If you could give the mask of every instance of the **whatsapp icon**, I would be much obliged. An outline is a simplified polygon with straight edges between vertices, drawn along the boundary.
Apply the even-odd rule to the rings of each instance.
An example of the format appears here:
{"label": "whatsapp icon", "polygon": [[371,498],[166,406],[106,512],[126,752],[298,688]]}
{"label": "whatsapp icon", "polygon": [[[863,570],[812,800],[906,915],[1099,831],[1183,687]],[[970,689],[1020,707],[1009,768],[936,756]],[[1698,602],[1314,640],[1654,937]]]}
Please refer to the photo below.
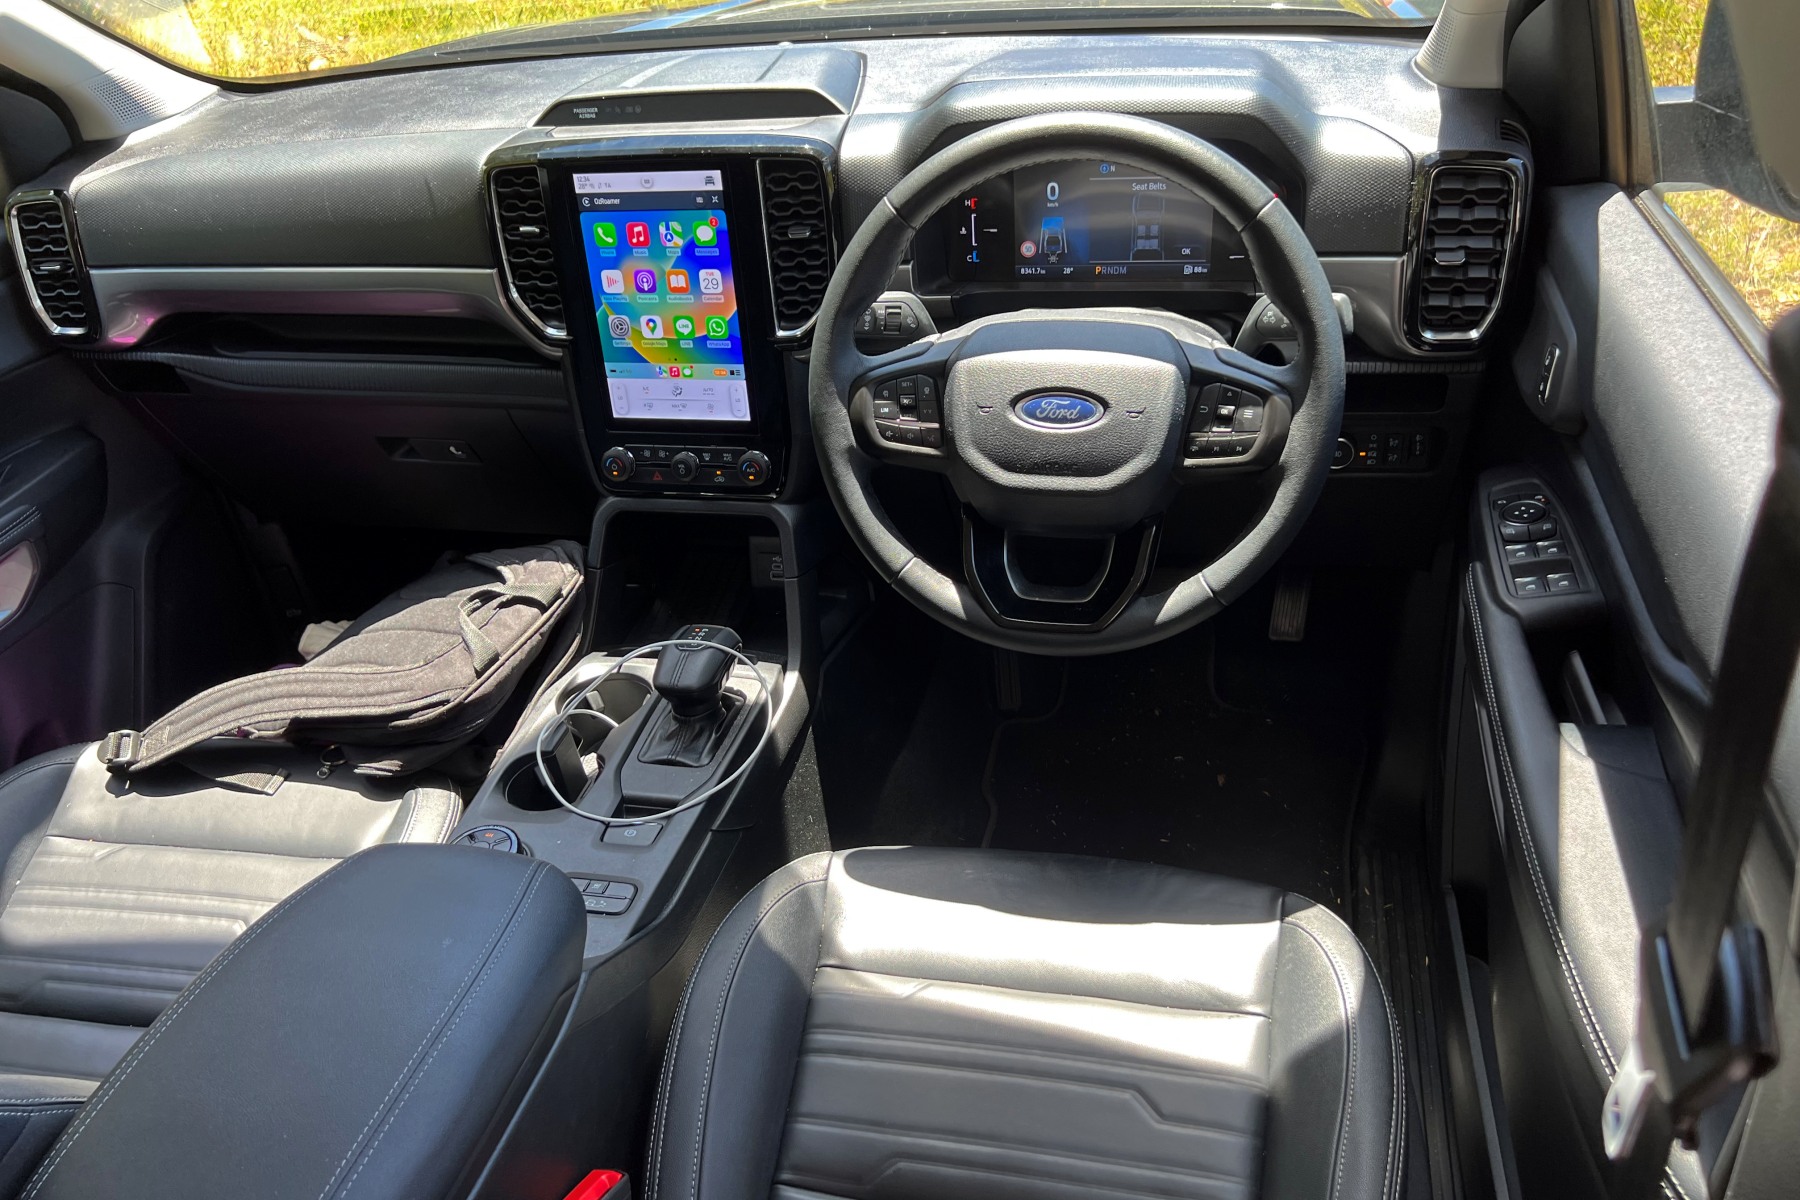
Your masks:
{"label": "whatsapp icon", "polygon": [[711,316],[706,319],[706,331],[709,338],[722,339],[729,337],[729,323],[727,318],[720,316]]}

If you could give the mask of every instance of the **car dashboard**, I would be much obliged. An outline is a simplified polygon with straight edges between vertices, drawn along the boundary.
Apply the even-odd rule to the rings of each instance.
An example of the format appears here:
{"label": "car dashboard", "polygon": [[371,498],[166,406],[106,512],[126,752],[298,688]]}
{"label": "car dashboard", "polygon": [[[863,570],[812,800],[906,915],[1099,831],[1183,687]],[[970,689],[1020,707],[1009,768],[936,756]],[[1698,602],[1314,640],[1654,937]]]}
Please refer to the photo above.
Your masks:
{"label": "car dashboard", "polygon": [[[792,496],[808,480],[804,376],[807,339],[842,246],[896,183],[933,153],[978,129],[1025,114],[1096,109],[1151,117],[1213,141],[1262,179],[1302,223],[1346,320],[1350,401],[1334,470],[1428,480],[1467,434],[1485,334],[1498,313],[1529,205],[1531,151],[1498,93],[1439,89],[1414,68],[1418,36],[1224,33],[893,38],[806,45],[669,50],[433,66],[217,96],[15,191],[7,208],[40,319],[167,434],[265,511],[383,512],[399,523],[526,529],[558,528],[593,492],[763,501]],[[859,342],[883,350],[991,313],[1075,306],[1157,307],[1207,322],[1247,354],[1279,359],[1292,326],[1264,300],[1241,243],[1202,199],[1132,165],[1071,149],[1071,156],[989,179],[922,223],[889,291],[860,318]],[[1436,488],[1371,494],[1341,519],[1365,531],[1383,507],[1428,501]],[[316,468],[327,459],[342,488],[321,497]],[[52,282],[41,262],[59,255],[69,268]],[[246,440],[270,452],[244,463]]]}

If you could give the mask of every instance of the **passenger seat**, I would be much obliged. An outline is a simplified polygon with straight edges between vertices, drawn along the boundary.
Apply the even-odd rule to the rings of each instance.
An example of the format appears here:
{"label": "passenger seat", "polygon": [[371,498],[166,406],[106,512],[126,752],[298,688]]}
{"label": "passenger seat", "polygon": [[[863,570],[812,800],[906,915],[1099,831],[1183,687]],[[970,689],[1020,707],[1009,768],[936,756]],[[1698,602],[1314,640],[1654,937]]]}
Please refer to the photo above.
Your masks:
{"label": "passenger seat", "polygon": [[419,780],[383,786],[322,762],[319,754],[278,746],[223,741],[206,747],[204,775],[178,764],[126,780],[109,775],[91,744],[41,755],[0,776],[0,1117],[0,1196],[11,1195],[98,1083],[201,969],[270,908],[339,861],[378,843],[444,842],[460,818],[461,800],[449,787]]}

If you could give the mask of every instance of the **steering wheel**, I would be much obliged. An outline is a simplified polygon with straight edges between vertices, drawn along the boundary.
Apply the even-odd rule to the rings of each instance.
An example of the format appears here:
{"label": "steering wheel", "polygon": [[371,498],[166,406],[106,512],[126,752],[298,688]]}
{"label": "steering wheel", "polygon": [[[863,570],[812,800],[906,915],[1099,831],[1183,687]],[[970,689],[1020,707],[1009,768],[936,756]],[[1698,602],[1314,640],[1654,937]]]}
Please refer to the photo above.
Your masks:
{"label": "steering wheel", "polygon": [[[809,372],[809,409],[826,488],[857,545],[884,579],[937,620],[980,641],[1025,652],[1069,655],[1111,652],[1154,642],[1196,625],[1248,590],[1291,542],[1323,487],[1338,434],[1345,390],[1343,337],[1324,271],[1292,214],[1255,175],[1213,145],[1157,121],[1110,113],[1067,113],[1022,118],[986,128],[933,155],[898,183],[863,223],[842,254],[817,316]],[[1241,234],[1261,286],[1295,327],[1297,359],[1277,367],[1235,352],[1208,326],[1167,312],[1103,308],[1026,311],[985,318],[881,356],[867,357],[854,344],[856,320],[886,287],[919,226],[966,190],[1007,170],[1070,159],[1104,159],[1151,172],[1198,194]],[[1269,499],[1257,520],[1217,559],[1188,576],[1150,582],[1160,516],[1181,489],[1257,472],[1267,477]],[[946,574],[913,552],[875,496],[872,470],[880,462],[946,474],[964,508],[962,579]]]}

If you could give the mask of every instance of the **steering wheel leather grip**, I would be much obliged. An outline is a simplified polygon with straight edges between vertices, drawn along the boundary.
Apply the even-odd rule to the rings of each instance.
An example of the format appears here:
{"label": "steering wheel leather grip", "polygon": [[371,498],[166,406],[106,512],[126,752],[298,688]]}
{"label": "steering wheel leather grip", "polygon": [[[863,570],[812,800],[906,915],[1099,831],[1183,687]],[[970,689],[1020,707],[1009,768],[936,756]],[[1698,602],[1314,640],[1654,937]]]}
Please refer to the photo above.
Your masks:
{"label": "steering wheel leather grip", "polygon": [[[1342,331],[1322,267],[1295,218],[1263,182],[1224,152],[1191,134],[1145,118],[1097,112],[1041,115],[1004,122],[961,139],[912,170],[874,209],[846,246],[817,316],[809,372],[809,408],[826,488],[857,545],[882,576],[913,603],[951,628],[989,644],[1031,653],[1076,655],[1113,652],[1155,642],[1198,624],[1244,593],[1288,547],[1321,492],[1339,430],[1345,394]],[[1214,562],[1156,590],[1138,590],[1141,572],[1117,604],[1091,623],[1065,624],[1003,617],[969,582],[949,575],[914,554],[876,498],[871,479],[883,448],[868,445],[868,379],[874,374],[936,369],[974,380],[984,348],[993,359],[992,344],[1014,336],[1039,353],[1045,340],[1066,332],[1073,350],[1047,354],[1042,391],[1071,390],[1070,376],[1091,365],[1105,378],[1109,329],[1129,324],[1134,344],[1164,346],[1132,362],[1192,366],[1195,379],[1238,380],[1270,395],[1271,436],[1259,441],[1269,482],[1267,505],[1254,523]],[[990,318],[877,358],[864,356],[854,343],[855,320],[887,286],[919,226],[964,192],[995,175],[1045,162],[1101,158],[1157,174],[1200,195],[1240,234],[1263,289],[1294,325],[1299,355],[1286,367],[1269,366],[1206,343],[1220,340],[1196,323],[1168,314],[1123,310],[1075,310]],[[988,468],[970,439],[1021,438],[1021,430],[999,424],[1013,419],[1019,400],[978,396],[980,417],[953,385],[944,396],[945,411],[961,418],[944,429],[951,450],[897,455],[905,464],[949,471],[966,506],[993,510],[993,490],[978,491],[957,442]],[[1029,493],[1005,512],[1030,511],[1033,499],[1067,515],[1089,496],[1100,509],[1126,495],[1108,484],[1117,461],[1043,464],[1042,447],[1025,446],[1014,480]],[[1194,477],[1193,463],[1170,463],[1188,418],[1180,402],[1152,410],[1148,422],[1127,388],[1093,401],[1143,442],[1142,468]],[[1080,456],[1099,440],[1074,429],[1025,434]],[[1137,479],[1129,495],[1135,504],[1146,493]],[[1150,554],[1154,531],[1144,534],[1143,558]]]}

